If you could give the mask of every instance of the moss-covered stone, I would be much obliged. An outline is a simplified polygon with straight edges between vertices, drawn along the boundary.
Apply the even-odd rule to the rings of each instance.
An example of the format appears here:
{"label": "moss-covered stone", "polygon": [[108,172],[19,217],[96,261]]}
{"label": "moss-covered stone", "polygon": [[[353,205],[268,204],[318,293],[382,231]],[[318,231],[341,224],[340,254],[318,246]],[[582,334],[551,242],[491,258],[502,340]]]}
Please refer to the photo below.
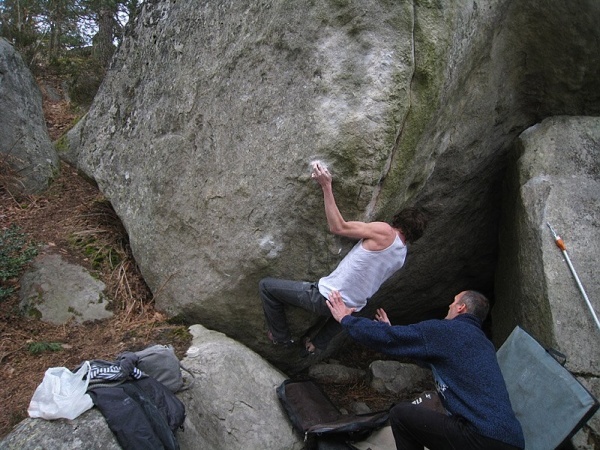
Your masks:
{"label": "moss-covered stone", "polygon": [[54,142],[54,145],[55,149],[59,155],[68,151],[69,149],[69,142],[67,136],[68,135],[64,135]]}
{"label": "moss-covered stone", "polygon": [[[448,35],[439,34],[435,39],[429,34],[430,30],[425,27],[428,22],[433,21],[442,29],[447,30],[452,28],[451,17],[446,17],[440,4],[436,2],[418,2],[415,6],[414,48],[415,60],[414,74],[410,84],[410,107],[406,115],[406,119],[399,133],[398,140],[394,144],[394,152],[393,161],[389,171],[386,175],[380,197],[380,203],[381,209],[389,214],[398,209],[398,205],[415,195],[418,184],[405,182],[414,178],[414,159],[418,152],[418,145],[433,117],[439,110],[448,52],[451,42]],[[404,79],[396,80],[402,87]]]}

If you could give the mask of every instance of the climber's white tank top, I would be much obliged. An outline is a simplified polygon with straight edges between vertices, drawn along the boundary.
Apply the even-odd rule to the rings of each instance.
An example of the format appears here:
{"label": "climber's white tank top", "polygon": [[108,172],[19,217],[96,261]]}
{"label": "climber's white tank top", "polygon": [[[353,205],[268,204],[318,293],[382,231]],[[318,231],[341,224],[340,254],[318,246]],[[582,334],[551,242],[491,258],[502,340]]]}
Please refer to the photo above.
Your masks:
{"label": "climber's white tank top", "polygon": [[339,291],[346,305],[359,311],[366,305],[367,301],[380,287],[384,282],[403,266],[407,252],[407,247],[397,235],[392,244],[384,250],[372,251],[364,249],[362,245],[362,240],[357,243],[329,276],[321,278],[318,284],[320,293],[327,299],[330,292],[334,290]]}

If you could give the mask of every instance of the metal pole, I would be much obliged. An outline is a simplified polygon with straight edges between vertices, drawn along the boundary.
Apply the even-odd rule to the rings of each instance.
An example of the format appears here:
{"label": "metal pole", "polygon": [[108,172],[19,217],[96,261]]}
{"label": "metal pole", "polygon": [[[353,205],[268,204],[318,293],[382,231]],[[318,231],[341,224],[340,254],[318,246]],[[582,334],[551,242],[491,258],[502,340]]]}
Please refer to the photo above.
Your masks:
{"label": "metal pole", "polygon": [[566,247],[561,237],[557,234],[548,222],[547,225],[552,233],[557,246],[562,252],[564,256],[568,266],[571,272],[574,277],[578,287],[585,300],[599,330],[600,328],[600,321],[597,316],[592,305],[578,276],[574,268],[568,255]]}

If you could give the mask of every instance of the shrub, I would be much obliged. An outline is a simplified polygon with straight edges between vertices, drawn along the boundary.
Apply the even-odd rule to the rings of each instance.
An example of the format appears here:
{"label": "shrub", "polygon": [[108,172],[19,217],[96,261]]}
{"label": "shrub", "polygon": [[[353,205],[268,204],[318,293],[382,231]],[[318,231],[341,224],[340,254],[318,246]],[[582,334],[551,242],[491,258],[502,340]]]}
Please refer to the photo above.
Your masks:
{"label": "shrub", "polygon": [[8,285],[6,282],[20,275],[25,266],[37,255],[37,248],[27,240],[25,234],[21,231],[19,227],[13,224],[8,228],[0,232],[0,281],[2,281],[0,288],[0,300],[3,300],[11,295],[15,288]]}
{"label": "shrub", "polygon": [[33,342],[28,344],[28,351],[32,354],[39,354],[43,352],[50,351],[58,351],[62,350],[62,346],[60,343],[52,342]]}

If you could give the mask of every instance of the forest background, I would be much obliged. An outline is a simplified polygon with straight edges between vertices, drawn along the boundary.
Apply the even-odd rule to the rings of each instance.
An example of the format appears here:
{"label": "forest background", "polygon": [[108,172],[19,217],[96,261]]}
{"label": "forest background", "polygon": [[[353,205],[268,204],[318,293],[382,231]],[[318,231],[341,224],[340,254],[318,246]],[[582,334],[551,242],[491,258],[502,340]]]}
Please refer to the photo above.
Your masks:
{"label": "forest background", "polygon": [[114,53],[121,42],[125,26],[134,20],[141,5],[141,0],[118,1],[114,0],[1,0],[0,5],[0,35],[8,40],[21,55],[33,74],[37,77],[43,71],[52,70],[66,76],[70,76],[68,89],[70,98],[74,103],[84,107],[89,106],[95,94]]}

